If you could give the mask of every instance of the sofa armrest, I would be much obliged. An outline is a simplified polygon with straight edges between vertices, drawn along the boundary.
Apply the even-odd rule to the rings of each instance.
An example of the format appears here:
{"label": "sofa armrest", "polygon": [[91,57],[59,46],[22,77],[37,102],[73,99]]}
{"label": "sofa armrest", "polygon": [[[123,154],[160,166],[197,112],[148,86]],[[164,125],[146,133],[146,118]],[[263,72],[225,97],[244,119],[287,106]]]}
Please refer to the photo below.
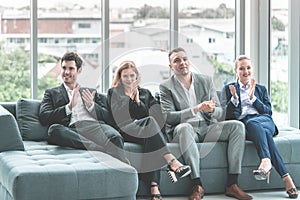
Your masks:
{"label": "sofa armrest", "polygon": [[0,105],[0,128],[1,126],[0,133],[0,152],[12,150],[24,150],[24,147],[21,135],[15,117],[7,110]]}

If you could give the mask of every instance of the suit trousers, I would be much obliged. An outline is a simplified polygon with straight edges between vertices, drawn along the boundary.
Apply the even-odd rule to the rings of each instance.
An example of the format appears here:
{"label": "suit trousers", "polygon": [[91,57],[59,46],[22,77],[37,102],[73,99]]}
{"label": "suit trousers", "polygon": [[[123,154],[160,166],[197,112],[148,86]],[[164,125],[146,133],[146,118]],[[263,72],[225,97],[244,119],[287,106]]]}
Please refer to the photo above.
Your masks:
{"label": "suit trousers", "polygon": [[[195,123],[182,123],[176,126],[173,133],[173,139],[171,142],[179,143],[180,148],[182,156],[186,164],[190,165],[192,170],[191,177],[192,179],[200,177],[200,166],[201,158],[204,158],[211,151],[215,144],[219,141],[224,141],[228,142],[227,155],[228,163],[229,167],[228,172],[230,174],[241,174],[242,157],[243,158],[245,143],[245,132],[244,125],[240,121],[234,120],[229,120],[225,121],[208,124],[204,121],[200,121],[197,127]],[[209,142],[209,144],[201,146],[201,149],[198,149],[197,142]]]}
{"label": "suit trousers", "polygon": [[163,155],[170,153],[166,145],[166,141],[156,120],[151,116],[136,120],[121,127],[120,126],[120,131],[125,141],[134,143],[141,144],[143,149],[143,154],[135,154],[135,157],[139,157],[142,161],[142,165],[136,168],[144,181],[148,183],[152,181],[159,183],[160,177],[160,170],[167,162],[163,159]]}
{"label": "suit trousers", "polygon": [[271,160],[272,164],[281,177],[282,176],[288,173],[288,172],[284,164],[273,138],[275,131],[275,125],[270,115],[264,114],[258,114],[256,115],[249,115],[242,119],[241,121],[245,124],[246,132],[246,139],[252,141],[256,147],[257,153],[260,159],[264,158],[268,158]]}
{"label": "suit trousers", "polygon": [[128,164],[128,161],[125,155],[124,146],[124,142],[123,138],[119,132],[112,127],[102,122],[96,121],[80,121],[69,127],[59,124],[54,124],[49,127],[48,133],[48,137],[47,141],[51,144],[62,146],[75,148],[79,149],[96,150],[104,152]]}

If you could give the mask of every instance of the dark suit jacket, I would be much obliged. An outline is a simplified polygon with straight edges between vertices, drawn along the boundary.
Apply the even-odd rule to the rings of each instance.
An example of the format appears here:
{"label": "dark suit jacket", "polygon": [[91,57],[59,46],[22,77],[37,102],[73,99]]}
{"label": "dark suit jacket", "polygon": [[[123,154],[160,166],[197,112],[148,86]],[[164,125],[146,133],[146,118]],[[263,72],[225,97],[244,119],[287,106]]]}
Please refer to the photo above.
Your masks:
{"label": "dark suit jacket", "polygon": [[[67,126],[70,124],[71,115],[66,115],[65,107],[69,102],[68,94],[63,84],[61,86],[45,90],[44,97],[41,103],[40,110],[40,121],[43,125],[60,124]],[[99,121],[103,121],[110,125],[113,123],[109,112],[107,108],[107,101],[106,96],[102,94],[96,93],[94,100],[95,104],[94,110],[89,114]]]}
{"label": "dark suit jacket", "polygon": [[[171,134],[174,128],[179,124],[185,122],[190,119],[194,117],[191,110],[188,100],[182,87],[173,75],[167,80],[160,85],[160,96],[161,102],[162,112],[167,115],[166,133]],[[223,111],[220,105],[218,96],[214,85],[212,79],[208,76],[201,74],[192,73],[192,77],[194,81],[194,87],[196,95],[197,103],[198,105],[204,101],[210,101],[213,97],[216,101],[216,107],[213,113],[209,113],[201,112],[208,124],[211,120],[215,121],[221,118]]]}
{"label": "dark suit jacket", "polygon": [[[236,89],[236,91],[240,101],[240,87],[238,82],[234,82],[228,84],[224,86],[221,95],[221,103],[222,107],[226,110],[226,113],[225,118],[229,120],[233,119],[237,119],[240,117],[242,110],[240,102],[237,107],[235,107],[231,101],[231,97],[232,97],[229,87],[229,85],[234,85]],[[272,116],[272,109],[271,104],[267,90],[265,86],[258,84],[256,84],[254,95],[256,96],[256,100],[253,104],[254,108],[258,111],[259,114],[268,114],[268,115]],[[275,136],[278,132],[278,130],[276,126],[275,129]]]}
{"label": "dark suit jacket", "polygon": [[143,88],[139,88],[140,106],[137,105],[137,103],[124,93],[124,88],[121,86],[114,88],[109,88],[107,97],[109,109],[113,118],[115,122],[115,128],[119,129],[119,128],[132,122],[135,120],[141,119],[150,116],[152,116],[158,121],[161,116],[160,107],[158,103],[152,95],[148,89]]}

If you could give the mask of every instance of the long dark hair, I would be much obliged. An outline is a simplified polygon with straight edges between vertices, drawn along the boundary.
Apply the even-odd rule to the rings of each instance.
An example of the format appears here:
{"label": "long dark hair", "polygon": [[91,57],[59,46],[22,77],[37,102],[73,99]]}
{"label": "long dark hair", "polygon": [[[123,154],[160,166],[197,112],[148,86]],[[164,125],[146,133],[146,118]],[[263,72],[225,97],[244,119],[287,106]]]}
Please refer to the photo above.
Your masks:
{"label": "long dark hair", "polygon": [[139,77],[139,73],[136,66],[134,62],[129,60],[125,60],[127,61],[123,61],[119,66],[116,71],[115,76],[112,83],[111,87],[115,88],[115,87],[119,86],[120,82],[121,76],[122,71],[126,69],[132,69],[136,74],[138,79]]}

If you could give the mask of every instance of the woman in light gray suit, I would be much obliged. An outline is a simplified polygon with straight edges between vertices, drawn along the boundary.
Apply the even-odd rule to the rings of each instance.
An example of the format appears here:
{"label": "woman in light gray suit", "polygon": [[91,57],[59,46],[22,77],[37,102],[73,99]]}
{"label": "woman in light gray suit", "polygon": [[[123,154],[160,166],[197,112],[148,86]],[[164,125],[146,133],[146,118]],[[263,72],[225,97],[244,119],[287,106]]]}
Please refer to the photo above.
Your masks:
{"label": "woman in light gray suit", "polygon": [[174,74],[170,78],[160,85],[161,105],[163,113],[167,116],[166,125],[166,132],[169,136],[170,142],[176,142],[180,144],[181,153],[186,164],[190,165],[192,170],[191,177],[194,185],[191,192],[190,199],[199,200],[204,196],[204,191],[200,177],[200,155],[196,143],[199,142],[206,142],[228,141],[228,152],[227,152],[229,168],[226,189],[226,195],[234,198],[247,200],[253,198],[244,192],[237,184],[238,180],[238,176],[241,172],[241,166],[245,142],[245,132],[244,125],[238,121],[229,121],[217,122],[222,116],[222,111],[214,85],[211,78],[205,75],[190,72],[190,63],[183,48],[176,48],[169,53],[169,65]]}

